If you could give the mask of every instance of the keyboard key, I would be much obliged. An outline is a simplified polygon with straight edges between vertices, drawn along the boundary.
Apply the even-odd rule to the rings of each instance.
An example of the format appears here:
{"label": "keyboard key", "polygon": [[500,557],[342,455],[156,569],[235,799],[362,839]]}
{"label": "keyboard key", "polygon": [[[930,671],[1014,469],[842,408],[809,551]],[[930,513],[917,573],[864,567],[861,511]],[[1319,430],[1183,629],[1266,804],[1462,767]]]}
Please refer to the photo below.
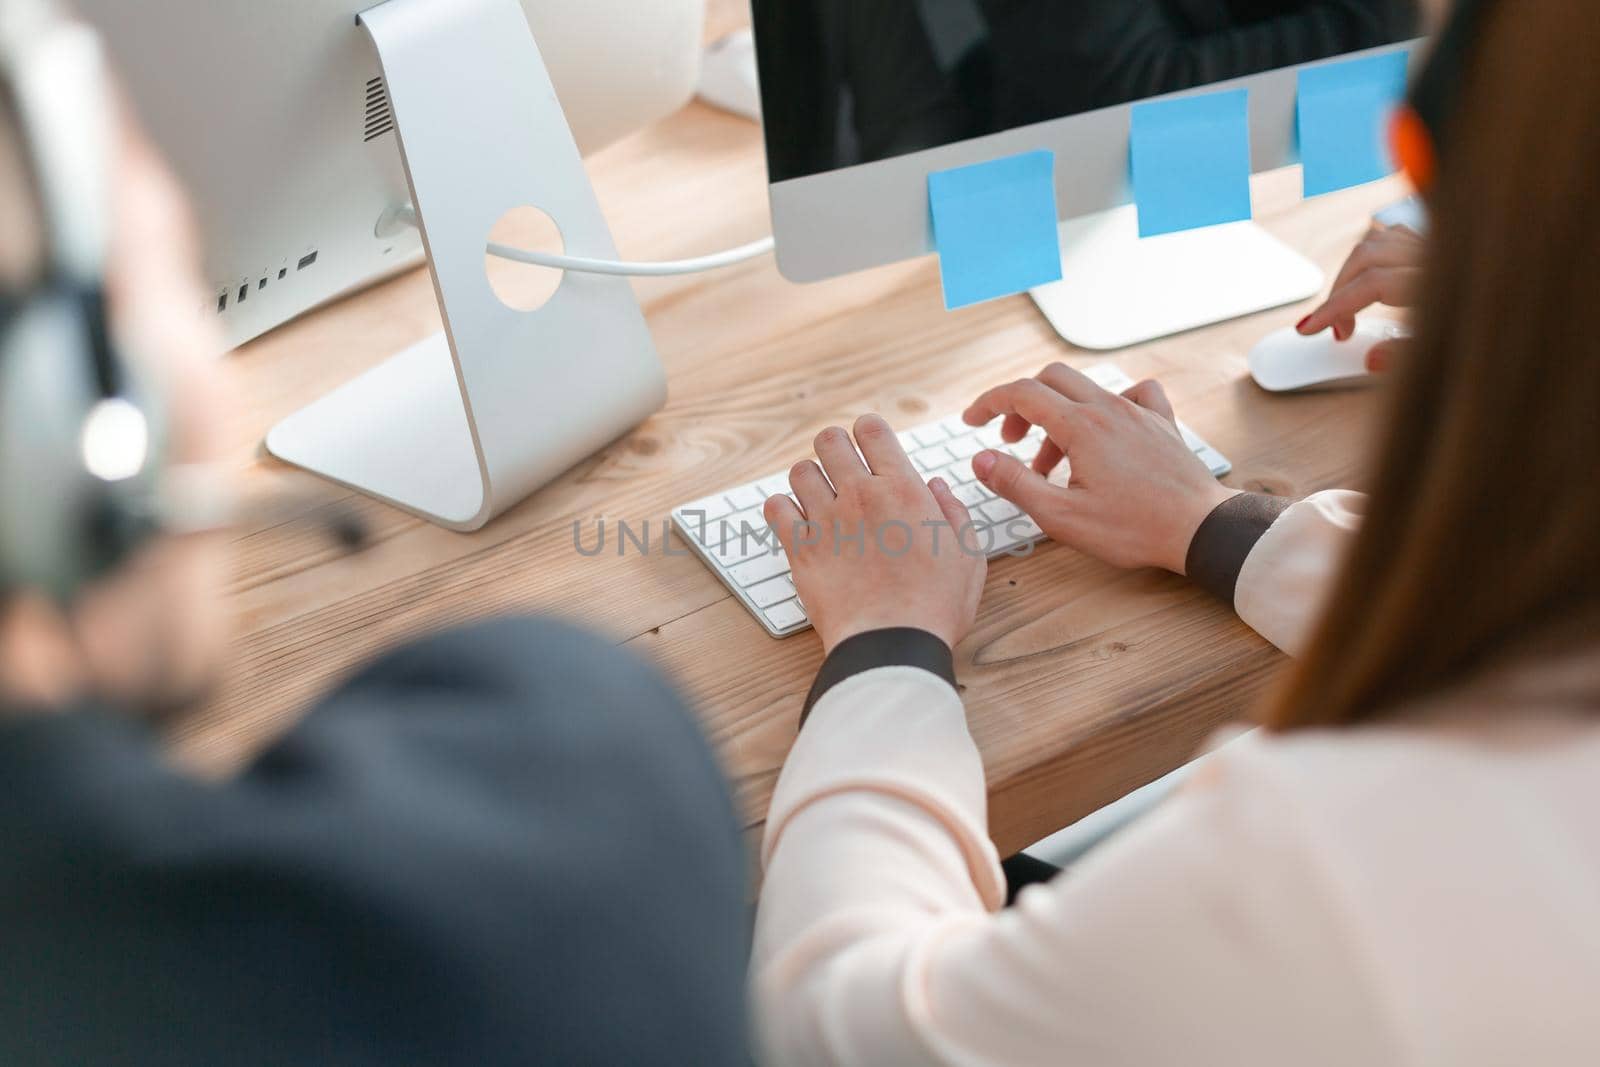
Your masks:
{"label": "keyboard key", "polygon": [[975,428],[967,425],[961,415],[957,414],[941,420],[939,424],[949,436],[954,437],[970,434]]}
{"label": "keyboard key", "polygon": [[[685,506],[681,511],[686,513],[695,512],[703,512],[708,522],[724,517],[737,509],[721,494],[717,494]],[[693,525],[694,517],[685,520]]]}
{"label": "keyboard key", "polygon": [[752,537],[765,536],[770,543],[772,538],[766,534],[770,528],[764,517],[762,509],[758,507],[726,516],[722,519],[707,524],[707,540],[708,546],[721,544],[739,539],[742,535],[748,538]]}
{"label": "keyboard key", "polygon": [[714,520],[707,518],[694,507],[680,513],[684,527],[695,540],[707,547],[712,547],[719,543],[722,537],[721,526],[724,519]]}
{"label": "keyboard key", "polygon": [[776,535],[764,531],[729,531],[725,539],[718,544],[707,547],[725,567],[733,567],[763,555],[770,555],[776,542]]}
{"label": "keyboard key", "polygon": [[964,437],[953,439],[945,446],[956,459],[966,459],[971,457],[986,448],[978,439],[976,435],[969,435]]}
{"label": "keyboard key", "polygon": [[764,555],[731,568],[728,573],[732,580],[741,588],[747,588],[776,577],[790,572],[790,565],[785,555],[781,553],[774,555]]}
{"label": "keyboard key", "polygon": [[1120,394],[1135,385],[1135,381],[1113,363],[1100,363],[1085,369],[1084,374],[1105,390]]}
{"label": "keyboard key", "polygon": [[990,498],[979,483],[968,483],[956,487],[953,491],[957,499],[970,508],[976,508]]}
{"label": "keyboard key", "polygon": [[992,527],[993,532],[990,539],[985,544],[989,557],[995,559],[1023,542],[1011,535],[1004,524]]}
{"label": "keyboard key", "polygon": [[929,447],[937,444],[946,439],[948,435],[940,425],[936,423],[914,428],[910,432],[912,438],[922,447]]}
{"label": "keyboard key", "polygon": [[911,458],[919,470],[926,472],[935,470],[952,462],[954,458],[946,448],[939,446],[934,446],[922,450],[914,454]]}
{"label": "keyboard key", "polygon": [[941,467],[937,470],[923,470],[922,475],[923,482],[933,482],[934,478],[944,478],[944,483],[953,489],[964,481],[970,483],[974,473],[969,470],[966,474],[966,478],[962,478],[962,464],[950,464],[950,467]]}
{"label": "keyboard key", "polygon": [[1232,468],[1231,462],[1224,456],[1208,446],[1206,446],[1197,454],[1215,477],[1222,477],[1231,472]]}
{"label": "keyboard key", "polygon": [[764,479],[756,484],[757,489],[764,499],[769,497],[788,493],[791,489],[787,474],[783,474]]}
{"label": "keyboard key", "polygon": [[779,577],[753,587],[749,591],[749,595],[759,607],[765,608],[796,598],[796,589],[789,577]]}
{"label": "keyboard key", "polygon": [[807,622],[807,617],[796,601],[792,600],[767,609],[764,613],[772,626],[780,630]]}
{"label": "keyboard key", "polygon": [[919,450],[923,445],[909,432],[902,432],[897,434],[897,438],[903,450],[909,453]]}
{"label": "keyboard key", "polygon": [[728,498],[735,508],[741,510],[759,508],[764,501],[765,497],[754,485],[747,485],[729,491]]}
{"label": "keyboard key", "polygon": [[[980,495],[985,500],[994,498],[994,492],[982,483],[975,480],[969,480],[961,483],[957,487],[956,483],[950,483],[954,488],[970,489],[975,493]],[[970,461],[963,461],[962,466],[968,468],[966,477],[971,478]]]}
{"label": "keyboard key", "polygon": [[936,476],[941,478],[952,488],[974,480],[974,475],[969,461],[963,460],[935,472],[930,472],[924,476],[929,480]]}
{"label": "keyboard key", "polygon": [[995,524],[1002,525],[1012,519],[1018,517],[1021,513],[1020,509],[1009,501],[997,497],[982,505],[979,511],[987,521]]}
{"label": "keyboard key", "polygon": [[994,527],[993,541],[990,554],[996,556],[1009,552],[1021,546],[1036,543],[1042,539],[1042,533],[1026,519],[1013,519]]}

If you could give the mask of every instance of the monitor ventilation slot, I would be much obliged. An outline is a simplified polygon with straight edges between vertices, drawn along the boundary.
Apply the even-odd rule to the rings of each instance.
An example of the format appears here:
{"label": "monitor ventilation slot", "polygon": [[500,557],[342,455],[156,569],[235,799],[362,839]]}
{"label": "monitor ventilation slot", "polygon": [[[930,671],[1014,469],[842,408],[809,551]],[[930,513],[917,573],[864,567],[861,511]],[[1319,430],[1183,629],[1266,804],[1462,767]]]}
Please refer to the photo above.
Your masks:
{"label": "monitor ventilation slot", "polygon": [[369,80],[366,85],[364,142],[371,142],[391,132],[394,128],[393,113],[384,82],[381,76]]}

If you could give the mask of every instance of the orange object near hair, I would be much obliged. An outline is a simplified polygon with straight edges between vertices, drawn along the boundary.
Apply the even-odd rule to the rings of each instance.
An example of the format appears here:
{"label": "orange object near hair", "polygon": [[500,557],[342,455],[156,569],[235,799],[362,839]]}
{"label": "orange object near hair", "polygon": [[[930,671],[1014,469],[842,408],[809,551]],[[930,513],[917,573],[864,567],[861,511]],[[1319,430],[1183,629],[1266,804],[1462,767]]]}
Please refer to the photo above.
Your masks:
{"label": "orange object near hair", "polygon": [[1437,158],[1432,135],[1426,123],[1413,108],[1405,107],[1396,112],[1390,128],[1391,147],[1396,161],[1417,189],[1425,194],[1431,190],[1436,176]]}

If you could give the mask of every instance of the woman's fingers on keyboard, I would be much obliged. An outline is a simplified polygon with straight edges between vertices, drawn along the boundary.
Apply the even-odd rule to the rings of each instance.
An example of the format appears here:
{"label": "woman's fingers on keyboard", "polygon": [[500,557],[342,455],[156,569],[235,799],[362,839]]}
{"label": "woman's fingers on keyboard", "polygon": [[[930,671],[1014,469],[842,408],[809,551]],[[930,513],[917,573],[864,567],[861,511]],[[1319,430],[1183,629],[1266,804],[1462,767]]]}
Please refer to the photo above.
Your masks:
{"label": "woman's fingers on keyboard", "polygon": [[812,518],[830,510],[835,497],[834,490],[816,462],[808,460],[796,465],[790,472],[790,483],[795,497],[807,517]]}
{"label": "woman's fingers on keyboard", "polygon": [[859,418],[854,425],[854,435],[861,454],[874,475],[886,477],[898,477],[920,480],[916,469],[890,425],[878,414],[867,414]]}
{"label": "woman's fingers on keyboard", "polygon": [[768,499],[763,506],[763,514],[768,524],[775,532],[786,553],[792,558],[794,554],[794,540],[798,531],[804,522],[804,517],[793,499],[786,494],[778,494]]}
{"label": "woman's fingers on keyboard", "polygon": [[974,472],[982,483],[998,495],[1014,504],[1044,526],[1040,516],[1049,513],[1052,495],[1059,492],[1042,475],[1006,453],[995,451],[984,451],[972,459]]}
{"label": "woman's fingers on keyboard", "polygon": [[1102,399],[1107,395],[1105,390],[1084,374],[1062,363],[1056,362],[1044,368],[1037,377],[1039,381],[1055,391],[1071,400],[1082,403],[1092,403]]}
{"label": "woman's fingers on keyboard", "polygon": [[971,521],[970,510],[954,494],[947,482],[942,478],[936,477],[927,483],[928,487],[945,518],[953,530],[962,531]]}
{"label": "woman's fingers on keyboard", "polygon": [[1011,418],[1021,419],[1024,425],[1040,426],[1053,438],[1070,448],[1070,439],[1074,429],[1073,402],[1038,379],[1022,379],[984,392],[962,416],[970,425],[984,425],[1000,415],[1009,416],[1003,432],[1007,440],[1013,440],[1008,431],[1015,429]]}
{"label": "woman's fingers on keyboard", "polygon": [[1048,477],[1064,459],[1065,455],[1061,448],[1052,440],[1046,437],[1032,463],[1032,469],[1043,477]]}
{"label": "woman's fingers on keyboard", "polygon": [[1176,422],[1175,411],[1162,386],[1156,381],[1147,379],[1123,392],[1122,396],[1139,406],[1155,413],[1172,422]]}
{"label": "woman's fingers on keyboard", "polygon": [[1006,416],[1002,424],[1002,440],[1008,443],[1014,444],[1021,441],[1031,431],[1031,424],[1023,417],[1013,414]]}
{"label": "woman's fingers on keyboard", "polygon": [[865,478],[869,473],[850,436],[842,427],[832,426],[819,433],[814,442],[815,453],[834,488],[842,489],[849,482]]}
{"label": "woman's fingers on keyboard", "polygon": [[[967,551],[978,553],[982,551],[970,509],[961,501],[943,478],[936,477],[927,483],[928,487],[946,522]],[[981,587],[986,571],[984,567],[974,572],[980,587],[974,592],[974,600],[981,598]]]}

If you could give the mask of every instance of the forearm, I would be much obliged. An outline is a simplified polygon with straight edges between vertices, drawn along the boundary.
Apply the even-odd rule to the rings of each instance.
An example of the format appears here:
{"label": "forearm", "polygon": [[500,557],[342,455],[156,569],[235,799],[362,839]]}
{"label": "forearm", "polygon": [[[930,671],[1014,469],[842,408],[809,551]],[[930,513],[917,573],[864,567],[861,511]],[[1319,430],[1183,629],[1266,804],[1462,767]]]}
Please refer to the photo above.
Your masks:
{"label": "forearm", "polygon": [[[884,662],[839,679],[819,695],[784,766],[769,811],[762,856],[768,868],[789,845],[789,828],[802,823],[828,822],[839,810],[823,802],[841,796],[867,808],[885,804],[897,810],[908,806],[926,814],[928,835],[913,834],[930,864],[948,869],[949,849],[957,855],[962,895],[983,906],[998,907],[1004,894],[996,853],[987,837],[987,788],[979,753],[967,727],[964,708],[951,680],[923,666]],[[866,634],[841,644],[829,659],[830,664],[851,654],[851,646],[875,636]],[[812,847],[830,847],[825,837]],[[827,664],[818,681],[828,678]]]}
{"label": "forearm", "polygon": [[[1241,1062],[1237,1034],[1248,1031],[1261,1063],[1289,1062],[1303,1049],[1353,1040],[1319,1004],[1360,1000],[1345,964],[1344,931],[1324,917],[1318,870],[1303,861],[1298,824],[1284,821],[1274,780],[1248,774],[1242,794],[1234,769],[1251,754],[1232,747],[1207,777],[1062,879],[1028,891],[1015,907],[996,912],[999,887],[989,896],[968,849],[978,814],[958,796],[937,799],[942,787],[972,780],[953,763],[934,764],[958,749],[942,731],[956,725],[953,694],[941,699],[935,678],[920,684],[887,671],[863,679],[819,706],[801,736],[801,762],[785,770],[770,835],[753,973],[754,1008],[766,1058],[783,1064],[1090,1063],[1154,1063],[1180,1057],[1195,1062]],[[859,759],[884,759],[894,765],[882,790],[851,768],[856,787],[808,789],[823,756],[854,764],[856,745],[867,743]],[[1350,1062],[1382,1059],[1362,1046],[1351,1050]],[[925,779],[915,791],[902,789],[908,772]],[[897,745],[878,731],[896,725]],[[857,723],[893,711],[897,719]],[[917,721],[923,709],[938,724]]]}
{"label": "forearm", "polygon": [[983,901],[962,846],[943,817],[901,796],[863,791],[837,794],[818,800],[787,826],[782,844],[769,859],[757,923],[752,991],[761,1047],[771,1062],[846,1064],[917,1062],[927,1021],[917,995],[928,949],[957,932],[987,925],[993,901]]}
{"label": "forearm", "polygon": [[[872,1062],[886,1050],[916,1049],[915,1005],[907,1002],[904,977],[916,947],[938,939],[943,930],[983,919],[1004,902],[1004,887],[995,852],[986,835],[986,782],[958,694],[937,668],[882,664],[839,678],[837,673],[875,651],[891,656],[896,643],[867,635],[840,645],[819,677],[819,693],[781,776],[770,811],[763,854],[765,881],[757,922],[754,985],[765,1045],[784,1062]],[[847,1033],[825,1023],[843,1010],[854,1021]]]}

